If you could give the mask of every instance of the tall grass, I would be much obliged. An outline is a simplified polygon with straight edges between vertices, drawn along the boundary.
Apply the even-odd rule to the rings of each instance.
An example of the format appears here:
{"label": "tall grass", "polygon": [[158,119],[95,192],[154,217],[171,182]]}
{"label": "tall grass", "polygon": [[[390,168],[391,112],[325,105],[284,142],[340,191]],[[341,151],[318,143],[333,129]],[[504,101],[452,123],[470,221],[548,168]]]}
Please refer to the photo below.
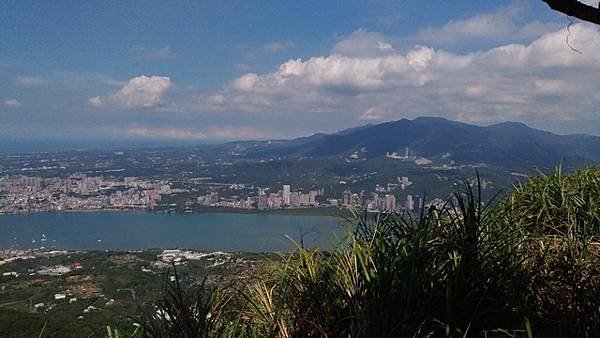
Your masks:
{"label": "tall grass", "polygon": [[221,298],[205,294],[200,298],[178,291],[166,292],[168,301],[156,304],[166,316],[149,316],[144,325],[144,335],[155,337],[518,337],[600,337],[600,169],[587,168],[566,176],[559,167],[554,172],[533,178],[527,186],[519,186],[495,204],[481,200],[481,184],[464,183],[464,188],[439,209],[431,208],[414,217],[407,214],[368,214],[355,211],[347,223],[347,234],[334,250],[305,249],[300,244],[293,253],[283,255],[257,282],[243,287],[236,297],[235,305],[227,307]]}
{"label": "tall grass", "polygon": [[559,336],[600,336],[600,169],[596,167],[584,168],[566,176],[559,166],[552,173],[535,177],[525,186],[518,186],[498,207],[499,212],[506,213],[510,211],[514,214],[513,223],[525,228],[532,239],[528,243],[527,261],[523,268],[531,272],[532,284],[530,307],[539,331]]}
{"label": "tall grass", "polygon": [[140,329],[140,333],[145,337],[200,338],[222,336],[226,329],[224,323],[226,317],[225,308],[232,297],[223,293],[220,287],[207,287],[205,278],[199,287],[183,286],[179,276],[173,264],[173,271],[167,271],[164,276],[162,297],[154,302],[143,306],[138,316],[134,320]]}
{"label": "tall grass", "polygon": [[506,327],[521,329],[526,314],[523,301],[526,297],[521,287],[528,279],[525,272],[521,269],[525,247],[519,229],[509,229],[502,223],[494,222],[490,211],[482,207],[479,186],[475,192],[469,184],[465,182],[465,193],[455,195],[455,203],[449,203],[445,208],[423,212],[417,220],[405,214],[371,215],[354,213],[346,239],[332,252],[299,248],[278,268],[273,278],[262,282],[260,287],[249,290],[251,305],[247,318],[261,318],[252,325],[271,328],[265,335],[285,337],[306,337],[339,336],[360,337],[443,336],[467,336]]}
{"label": "tall grass", "polygon": [[570,175],[565,175],[559,165],[554,171],[547,175],[542,173],[530,180],[527,185],[521,185],[516,187],[509,197],[504,200],[503,210],[511,210],[519,217],[515,220],[527,226],[529,232],[540,235],[554,235],[561,238],[571,240],[581,240],[596,236],[600,233],[600,170],[596,167],[589,167],[581,169]]}

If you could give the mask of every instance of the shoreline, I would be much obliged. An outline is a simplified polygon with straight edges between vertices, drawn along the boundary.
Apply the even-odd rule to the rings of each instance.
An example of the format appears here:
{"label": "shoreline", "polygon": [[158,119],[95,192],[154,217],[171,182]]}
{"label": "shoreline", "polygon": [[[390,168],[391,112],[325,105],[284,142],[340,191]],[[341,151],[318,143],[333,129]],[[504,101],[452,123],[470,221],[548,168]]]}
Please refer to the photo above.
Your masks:
{"label": "shoreline", "polygon": [[18,213],[0,213],[0,217],[5,216],[26,216],[39,214],[86,213],[137,213],[160,214],[170,214],[189,215],[211,213],[234,214],[280,215],[299,216],[345,217],[350,215],[349,211],[345,209],[341,209],[333,207],[311,208],[277,209],[245,209],[216,207],[195,208],[189,212],[172,211],[167,209],[163,210],[156,210],[133,208],[119,208],[97,209],[73,209],[57,211],[42,211]]}

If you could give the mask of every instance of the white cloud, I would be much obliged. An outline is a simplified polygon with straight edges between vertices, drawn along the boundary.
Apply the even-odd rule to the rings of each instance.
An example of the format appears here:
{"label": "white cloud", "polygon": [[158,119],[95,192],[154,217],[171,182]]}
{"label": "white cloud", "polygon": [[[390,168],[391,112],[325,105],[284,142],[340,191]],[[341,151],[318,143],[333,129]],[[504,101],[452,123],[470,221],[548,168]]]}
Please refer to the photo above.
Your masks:
{"label": "white cloud", "polygon": [[307,120],[311,114],[331,114],[338,117],[347,116],[341,122],[373,121],[425,115],[436,115],[467,122],[484,123],[512,120],[531,122],[561,121],[567,118],[593,118],[598,115],[600,104],[600,83],[596,80],[600,68],[600,30],[592,25],[578,24],[572,26],[570,42],[584,53],[579,55],[567,47],[563,30],[549,33],[528,44],[509,44],[484,51],[459,54],[423,46],[418,46],[406,52],[394,50],[382,54],[377,43],[368,45],[376,51],[372,54],[363,50],[356,57],[334,53],[328,56],[313,57],[306,60],[290,60],[280,65],[276,71],[264,74],[248,73],[234,80],[221,90],[196,96],[193,104],[182,106],[186,111],[275,114],[287,112],[305,115]]}
{"label": "white cloud", "polygon": [[383,52],[393,52],[394,50],[394,49],[390,43],[386,43],[379,41],[378,41],[377,45],[378,50],[382,51]]}
{"label": "white cloud", "polygon": [[314,57],[305,61],[299,60],[290,60],[280,66],[276,72],[264,75],[248,73],[232,81],[232,89],[242,92],[260,94],[264,93],[283,92],[292,90],[299,94],[303,94],[307,91],[296,91],[300,89],[319,90],[346,93],[355,93],[385,90],[400,86],[422,86],[428,82],[435,80],[436,74],[430,70],[435,68],[444,69],[449,69],[457,67],[464,67],[471,57],[464,57],[441,52],[436,52],[430,48],[419,46],[405,54],[397,53],[379,57],[350,57],[334,54],[327,57]]}
{"label": "white cloud", "polygon": [[440,28],[432,27],[426,28],[418,32],[416,39],[423,42],[444,43],[454,42],[458,40],[467,40],[485,38],[493,38],[504,37],[514,30],[511,18],[504,15],[495,15],[487,14],[485,15],[478,15],[465,20],[451,21]]}
{"label": "white cloud", "polygon": [[[205,128],[133,128],[127,132],[137,136],[200,139],[266,138],[272,136],[261,129],[283,130],[295,135],[300,131],[330,130],[365,123],[428,115],[482,124],[511,120],[546,126],[561,121],[592,121],[600,116],[600,84],[596,76],[600,71],[600,28],[587,24],[576,24],[571,27],[570,43],[584,54],[575,53],[566,45],[564,28],[543,35],[529,43],[513,43],[474,52],[459,53],[425,46],[416,46],[408,50],[395,47],[392,41],[379,34],[360,30],[346,37],[351,41],[366,42],[352,51],[351,45],[340,41],[329,55],[317,56],[306,59],[292,59],[282,63],[274,71],[265,73],[247,73],[212,91],[203,91],[193,88],[173,85],[168,77],[142,76],[131,79],[118,92],[88,99],[90,105],[118,105],[124,107],[157,107],[159,112],[182,113],[173,116],[175,121],[197,121],[201,117]],[[258,131],[240,128],[212,128],[219,121],[230,121],[247,125],[262,125]],[[165,93],[170,90],[169,101],[165,101]]]}
{"label": "white cloud", "polygon": [[272,138],[274,134],[259,130],[255,128],[246,126],[227,126],[211,127],[201,130],[189,128],[173,127],[152,128],[136,126],[126,128],[125,132],[131,136],[148,138],[165,139],[190,140],[235,140],[250,139],[255,140]]}
{"label": "white cloud", "polygon": [[163,94],[173,86],[169,77],[159,76],[147,76],[143,75],[131,79],[117,92],[111,95],[104,97],[98,96],[92,97],[88,99],[88,104],[95,107],[106,105],[108,103],[116,104],[123,107],[130,108],[144,108],[155,107],[162,103]]}
{"label": "white cloud", "polygon": [[104,101],[102,100],[100,96],[93,96],[95,97],[90,97],[87,102],[88,104],[89,105],[93,107],[101,107],[105,105]]}
{"label": "white cloud", "polygon": [[185,130],[186,129],[170,128],[157,128],[135,127],[131,127],[126,129],[126,133],[133,136],[139,137],[150,138],[173,139],[206,139],[208,135],[204,132]]}
{"label": "white cloud", "polygon": [[21,106],[21,104],[18,100],[14,99],[9,99],[4,102],[4,106],[11,108],[17,108]]}
{"label": "white cloud", "polygon": [[440,27],[427,27],[418,31],[413,38],[416,42],[438,45],[446,45],[460,43],[467,43],[475,40],[508,42],[509,41],[534,39],[548,32],[564,27],[564,23],[557,22],[525,21],[524,14],[532,9],[524,2],[513,2],[507,6],[502,7],[491,13],[477,15],[461,20],[453,20]]}
{"label": "white cloud", "polygon": [[152,107],[159,104],[163,95],[172,85],[169,77],[157,76],[142,76],[144,75],[130,79],[128,82],[121,90],[114,95],[114,99],[120,104],[127,107]]}
{"label": "white cloud", "polygon": [[253,73],[248,73],[238,78],[233,81],[233,87],[239,90],[245,91],[246,90],[250,90],[255,86],[256,82],[259,78],[257,74]]}
{"label": "white cloud", "polygon": [[369,31],[363,28],[360,28],[336,43],[331,52],[332,54],[336,54],[353,57],[371,57],[384,55],[393,52],[392,39],[380,33]]}
{"label": "white cloud", "polygon": [[360,114],[359,119],[365,121],[380,121],[384,120],[389,117],[389,115],[387,111],[378,107],[372,107]]}
{"label": "white cloud", "polygon": [[42,85],[48,83],[48,80],[44,78],[32,76],[17,76],[15,80],[16,85],[27,86],[31,86]]}

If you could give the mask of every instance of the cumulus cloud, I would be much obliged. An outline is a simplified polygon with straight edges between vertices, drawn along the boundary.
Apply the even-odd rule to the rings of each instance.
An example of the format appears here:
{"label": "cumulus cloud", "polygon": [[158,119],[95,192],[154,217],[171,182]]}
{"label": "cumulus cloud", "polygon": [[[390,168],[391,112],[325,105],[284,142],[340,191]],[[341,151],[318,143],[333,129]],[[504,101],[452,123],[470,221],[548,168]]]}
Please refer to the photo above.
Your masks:
{"label": "cumulus cloud", "polygon": [[163,95],[172,85],[169,77],[157,76],[139,76],[129,80],[127,84],[118,92],[114,95],[114,99],[123,106],[130,107],[152,107],[159,104]]}
{"label": "cumulus cloud", "polygon": [[[595,118],[600,106],[600,85],[597,80],[600,64],[600,31],[592,25],[578,24],[571,27],[571,43],[584,53],[575,53],[565,45],[564,30],[548,33],[528,44],[509,44],[487,50],[462,54],[421,46],[403,52],[386,46],[383,54],[380,45],[374,42],[388,43],[369,33],[367,48],[375,49],[375,53],[336,52],[335,47],[331,55],[301,59],[292,59],[280,65],[276,71],[264,74],[248,73],[234,80],[220,91],[198,96],[190,109],[195,111],[276,114],[283,111],[306,115],[327,113],[354,118],[355,123],[424,115],[436,115],[468,122],[485,123],[509,120],[519,120],[527,122],[560,121],[574,118]],[[360,31],[361,38],[368,32]]]}
{"label": "cumulus cloud", "polygon": [[165,93],[172,85],[169,77],[159,76],[147,76],[143,75],[131,79],[117,92],[106,97],[95,96],[88,99],[88,104],[95,107],[103,106],[108,103],[113,103],[126,108],[146,108],[158,106],[162,102],[162,98]]}
{"label": "cumulus cloud", "polygon": [[4,102],[4,106],[11,108],[16,108],[21,106],[21,104],[18,100],[14,99],[9,99],[5,101]]}
{"label": "cumulus cloud", "polygon": [[[351,57],[335,54],[325,57],[314,57],[304,61],[297,59],[288,61],[280,66],[275,73],[263,75],[248,73],[232,81],[232,88],[242,92],[264,93],[285,91],[289,88],[319,89],[325,91],[348,93],[355,93],[384,90],[402,85],[410,85],[421,86],[432,79],[433,74],[427,71],[428,66],[435,54],[434,49],[419,46],[405,54],[395,54],[383,57]],[[452,67],[452,64],[439,65],[443,67]]]}
{"label": "cumulus cloud", "polygon": [[[536,126],[553,124],[559,130],[559,121],[599,121],[600,85],[596,76],[600,71],[600,28],[581,23],[571,26],[570,43],[583,53],[575,53],[566,45],[564,28],[548,32],[528,43],[512,43],[473,52],[456,52],[424,45],[407,49],[398,47],[384,35],[359,29],[345,38],[352,42],[339,41],[329,54],[302,59],[290,59],[268,73],[247,73],[212,91],[201,91],[192,87],[174,86],[168,77],[154,76],[141,76],[131,79],[117,92],[90,98],[87,103],[92,106],[115,105],[128,108],[151,107],[170,112],[177,121],[203,121],[204,129],[134,127],[128,134],[141,137],[207,139],[267,138],[274,136],[262,130],[286,130],[295,135],[300,131],[328,131],[360,124],[427,115],[444,117],[471,123],[486,124],[509,120],[522,121]],[[220,129],[209,127],[223,121],[233,121],[256,126],[260,125],[260,130],[233,127]],[[169,101],[165,101],[165,93],[170,90]]]}

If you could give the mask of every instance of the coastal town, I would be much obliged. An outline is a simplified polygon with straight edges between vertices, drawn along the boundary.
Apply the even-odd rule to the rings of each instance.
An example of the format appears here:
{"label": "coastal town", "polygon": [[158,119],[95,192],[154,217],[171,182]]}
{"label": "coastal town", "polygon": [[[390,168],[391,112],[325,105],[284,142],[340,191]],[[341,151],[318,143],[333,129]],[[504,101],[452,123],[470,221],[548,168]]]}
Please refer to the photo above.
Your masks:
{"label": "coastal town", "polygon": [[0,179],[0,213],[25,213],[72,210],[129,209],[152,209],[161,199],[161,195],[177,193],[177,189],[171,189],[170,185],[164,182],[156,182],[138,179],[134,177],[126,177],[121,180],[116,178],[99,176],[91,177],[81,174],[75,174],[65,178],[48,178],[23,176]]}
{"label": "coastal town", "polygon": [[[242,184],[209,184],[191,187],[190,182],[199,182],[193,179],[178,184],[165,180],[153,180],[136,177],[92,176],[76,173],[65,178],[53,177],[49,178],[24,176],[13,176],[0,178],[0,214],[11,214],[47,212],[104,210],[142,210],[157,211],[182,210],[186,212],[208,208],[260,210],[276,209],[321,208],[358,208],[373,212],[417,211],[425,204],[420,195],[407,193],[407,189],[413,184],[407,176],[397,177],[396,181],[381,185],[377,184],[372,191],[353,191],[346,189],[339,195],[326,194],[325,189],[321,188],[306,191],[293,189],[289,184],[282,185],[280,189]],[[428,203],[440,203],[436,198]],[[339,181],[340,185],[346,185],[345,181]]]}

